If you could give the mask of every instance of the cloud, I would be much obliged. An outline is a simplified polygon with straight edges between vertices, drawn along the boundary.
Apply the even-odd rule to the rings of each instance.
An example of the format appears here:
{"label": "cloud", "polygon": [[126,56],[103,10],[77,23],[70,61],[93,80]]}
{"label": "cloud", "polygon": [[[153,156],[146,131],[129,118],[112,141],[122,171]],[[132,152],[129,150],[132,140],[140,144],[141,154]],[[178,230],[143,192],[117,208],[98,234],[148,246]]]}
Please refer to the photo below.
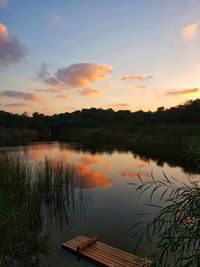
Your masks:
{"label": "cloud", "polygon": [[46,63],[43,62],[40,67],[38,73],[38,77],[43,79],[49,76],[50,74],[48,71],[48,67]]}
{"label": "cloud", "polygon": [[5,97],[19,99],[23,99],[29,101],[36,101],[36,102],[44,100],[43,99],[43,98],[37,94],[32,93],[28,93],[17,91],[8,90],[0,92],[0,97]]}
{"label": "cloud", "polygon": [[17,62],[21,60],[26,54],[27,50],[25,46],[21,44],[21,43],[17,37],[13,36],[9,36],[8,31],[6,25],[2,24],[0,24],[0,66],[6,66]]}
{"label": "cloud", "polygon": [[191,89],[174,90],[171,90],[166,93],[168,95],[179,96],[184,95],[182,96],[186,95],[195,94],[199,92],[200,90],[199,88],[193,88]]}
{"label": "cloud", "polygon": [[129,108],[129,104],[127,103],[114,103],[116,104],[112,104],[111,107],[112,108],[116,110],[126,109]]}
{"label": "cloud", "polygon": [[68,100],[69,98],[69,96],[65,94],[58,94],[60,95],[56,95],[55,97],[61,100]]}
{"label": "cloud", "polygon": [[91,63],[77,63],[79,64],[74,64],[69,66],[65,68],[59,69],[58,70],[56,74],[57,79],[63,83],[73,88],[85,88],[89,87],[91,82],[97,82],[95,81],[106,79],[108,74],[112,71],[112,67],[107,65],[102,65]]}
{"label": "cloud", "polygon": [[110,187],[112,186],[112,182],[108,177],[107,173],[101,172],[96,170],[92,170],[89,165],[81,164],[80,165],[76,165],[76,173],[77,173],[75,181],[75,186],[84,188],[88,189],[102,187]]}
{"label": "cloud", "polygon": [[183,38],[187,39],[191,39],[195,38],[198,34],[198,30],[199,26],[197,23],[192,24],[188,25],[183,28],[182,27],[181,33]]}
{"label": "cloud", "polygon": [[76,173],[77,173],[75,181],[75,186],[79,187],[80,186],[84,188],[89,188],[106,187],[110,187],[112,186],[112,182],[108,177],[108,176],[107,172],[102,172],[97,170],[93,170],[92,167],[92,166],[100,163],[101,162],[101,158],[98,156],[94,156],[86,155],[81,158],[81,163],[77,165],[76,166]]}
{"label": "cloud", "polygon": [[62,91],[62,89],[60,85],[53,85],[49,88],[41,89],[35,89],[35,91],[45,93],[58,93]]}
{"label": "cloud", "polygon": [[88,155],[89,156],[85,156],[80,160],[86,165],[90,165],[100,163],[101,160],[100,157],[96,156],[92,156]]}
{"label": "cloud", "polygon": [[96,89],[90,88],[85,88],[84,90],[83,88],[80,94],[84,96],[95,96],[100,95],[100,91]]}
{"label": "cloud", "polygon": [[3,105],[6,107],[14,108],[17,107],[30,107],[30,105],[23,103],[19,102],[21,103],[14,103]]}
{"label": "cloud", "polygon": [[5,6],[9,3],[8,2],[7,0],[0,0],[0,6]]}
{"label": "cloud", "polygon": [[54,75],[50,75],[48,72],[47,67],[44,62],[41,67],[38,75],[45,83],[53,85],[62,85],[63,87],[70,88],[88,88],[92,82],[95,82],[101,80],[106,79],[108,75],[112,70],[112,66],[90,63],[79,63],[71,65],[67,67],[58,69],[56,73]]}
{"label": "cloud", "polygon": [[126,80],[130,81],[128,80],[138,81],[142,81],[150,79],[154,78],[153,77],[152,75],[145,76],[139,75],[135,75],[131,74],[133,75],[127,75],[120,78],[120,80]]}

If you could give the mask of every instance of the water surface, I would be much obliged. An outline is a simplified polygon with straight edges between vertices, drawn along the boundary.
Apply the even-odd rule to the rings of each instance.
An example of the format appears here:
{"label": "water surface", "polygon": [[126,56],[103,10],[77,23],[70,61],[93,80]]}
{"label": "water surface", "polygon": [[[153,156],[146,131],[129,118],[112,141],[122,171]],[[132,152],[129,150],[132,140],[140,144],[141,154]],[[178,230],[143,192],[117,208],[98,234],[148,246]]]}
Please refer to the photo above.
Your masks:
{"label": "water surface", "polygon": [[[96,266],[84,260],[78,261],[75,256],[61,249],[61,243],[80,234],[87,236],[97,235],[100,241],[133,253],[136,242],[136,237],[134,237],[132,232],[126,231],[139,220],[145,220],[144,216],[138,214],[148,211],[148,213],[150,208],[144,206],[149,200],[148,194],[140,200],[135,191],[135,187],[129,184],[138,181],[138,172],[143,179],[151,179],[152,172],[155,177],[162,177],[164,172],[169,176],[175,177],[181,181],[186,181],[188,176],[193,172],[184,162],[182,158],[182,148],[174,146],[153,145],[153,146],[146,145],[122,147],[111,146],[99,147],[85,146],[78,144],[74,144],[54,142],[55,143],[35,143],[24,146],[1,148],[9,152],[17,152],[24,156],[27,161],[34,162],[38,162],[47,158],[56,163],[60,161],[65,162],[70,165],[75,169],[78,178],[75,177],[74,186],[76,189],[77,194],[74,208],[70,214],[69,223],[64,220],[58,221],[54,218],[51,223],[51,227],[44,230],[48,232],[49,239],[48,244],[48,254],[43,258],[43,262],[48,266]],[[149,256],[151,252],[150,247],[144,242],[143,247],[138,250],[137,254],[141,256]],[[155,203],[159,203],[158,199],[155,199]],[[84,194],[79,194],[81,189]]]}

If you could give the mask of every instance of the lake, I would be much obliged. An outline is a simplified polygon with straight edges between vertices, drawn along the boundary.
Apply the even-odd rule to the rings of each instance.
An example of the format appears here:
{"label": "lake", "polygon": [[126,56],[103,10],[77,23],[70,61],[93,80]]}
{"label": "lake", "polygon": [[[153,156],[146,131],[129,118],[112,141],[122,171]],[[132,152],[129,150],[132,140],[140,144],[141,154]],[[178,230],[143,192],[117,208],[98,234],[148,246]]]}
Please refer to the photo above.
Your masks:
{"label": "lake", "polygon": [[[9,147],[4,147],[0,149],[9,153],[18,153],[24,157],[28,162],[39,162],[44,161],[46,157],[53,162],[65,162],[74,168],[79,178],[74,181],[75,193],[75,200],[73,208],[70,211],[67,220],[58,221],[57,217],[53,217],[49,226],[41,230],[48,234],[48,254],[41,257],[42,264],[46,264],[46,266],[58,266],[62,267],[67,266],[96,266],[84,260],[78,261],[74,255],[61,249],[61,243],[80,234],[87,236],[97,235],[100,241],[101,241],[126,251],[134,253],[134,250],[137,240],[133,232],[127,230],[133,225],[141,220],[148,221],[152,215],[146,216],[140,214],[148,211],[154,213],[154,209],[143,205],[149,202],[149,196],[148,192],[140,199],[138,193],[135,192],[135,186],[130,184],[138,181],[138,174],[145,180],[151,179],[151,175],[158,178],[163,176],[163,172],[169,177],[173,176],[180,181],[187,181],[188,176],[192,175],[193,171],[182,158],[183,148],[178,146],[166,145],[151,145],[147,144],[120,146],[98,146],[84,145],[77,143],[69,143],[52,142],[48,143],[34,143],[23,146]],[[148,258],[152,251],[148,244],[144,241],[143,245],[137,250],[137,255]],[[155,197],[155,203],[159,203],[158,197]]]}

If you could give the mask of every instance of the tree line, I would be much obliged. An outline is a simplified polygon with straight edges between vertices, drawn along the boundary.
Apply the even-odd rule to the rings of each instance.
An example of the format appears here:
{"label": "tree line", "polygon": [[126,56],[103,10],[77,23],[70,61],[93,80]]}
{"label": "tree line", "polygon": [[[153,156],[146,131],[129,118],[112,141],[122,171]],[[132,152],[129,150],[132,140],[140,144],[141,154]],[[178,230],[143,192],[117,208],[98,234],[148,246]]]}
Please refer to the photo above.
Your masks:
{"label": "tree line", "polygon": [[94,108],[78,110],[71,113],[67,112],[53,115],[45,115],[41,113],[35,112],[29,117],[25,111],[22,115],[9,113],[10,112],[0,111],[0,129],[1,131],[0,138],[3,134],[12,136],[12,132],[20,130],[19,138],[30,139],[40,139],[44,140],[49,139],[66,139],[70,137],[81,136],[89,136],[95,133],[95,136],[107,133],[124,133],[129,134],[134,133],[146,135],[158,133],[159,134],[166,134],[169,130],[171,135],[176,132],[179,134],[188,134],[195,133],[198,135],[200,132],[200,99],[186,101],[184,104],[166,109],[163,107],[159,107],[155,112],[141,110],[134,112],[127,110],[122,110],[116,111],[109,109]]}

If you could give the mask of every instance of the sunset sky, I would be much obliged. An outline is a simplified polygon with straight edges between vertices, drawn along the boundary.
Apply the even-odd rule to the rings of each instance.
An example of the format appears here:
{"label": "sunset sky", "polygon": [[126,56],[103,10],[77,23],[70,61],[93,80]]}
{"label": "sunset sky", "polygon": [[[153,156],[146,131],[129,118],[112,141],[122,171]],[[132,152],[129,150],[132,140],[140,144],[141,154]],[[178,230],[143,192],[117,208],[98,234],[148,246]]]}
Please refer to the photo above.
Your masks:
{"label": "sunset sky", "polygon": [[80,0],[0,0],[0,109],[16,113],[21,113],[26,111],[30,114],[36,111],[46,114],[69,112],[79,109],[95,107],[99,108],[128,109],[134,111],[141,109],[146,110],[154,110],[160,106],[168,107],[184,103],[186,100],[200,98],[200,0]]}

